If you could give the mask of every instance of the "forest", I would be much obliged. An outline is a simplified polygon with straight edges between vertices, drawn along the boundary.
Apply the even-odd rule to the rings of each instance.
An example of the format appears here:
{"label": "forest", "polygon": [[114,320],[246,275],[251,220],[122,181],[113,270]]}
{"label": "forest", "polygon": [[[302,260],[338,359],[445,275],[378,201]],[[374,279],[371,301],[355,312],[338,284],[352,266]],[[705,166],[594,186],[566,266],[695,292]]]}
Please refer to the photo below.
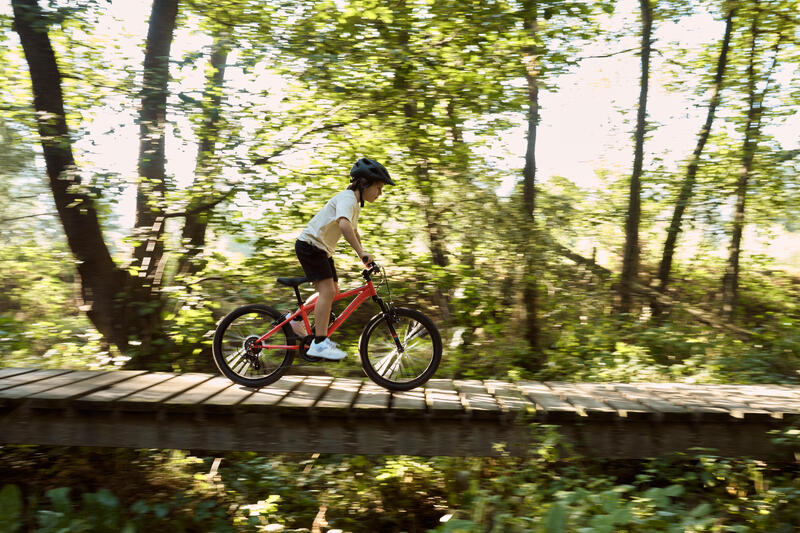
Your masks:
{"label": "forest", "polygon": [[[800,8],[798,0],[274,0],[11,0],[0,7],[0,367],[20,367],[217,373],[210,352],[215,325],[231,309],[249,303],[266,303],[288,312],[295,296],[274,278],[302,275],[293,242],[310,218],[349,182],[348,170],[360,156],[382,161],[397,184],[360,212],[359,229],[364,245],[386,269],[393,300],[423,310],[438,324],[445,350],[436,378],[560,381],[800,384]],[[720,456],[714,450],[621,463],[570,454],[553,429],[544,436],[526,458],[309,455],[0,445],[0,531],[309,531],[506,532],[795,531],[800,519],[798,464]],[[334,376],[363,377],[357,356],[359,329],[375,311],[364,307],[337,337],[348,358],[312,370]],[[361,264],[342,241],[335,259],[343,288],[359,284]],[[787,445],[799,445],[800,427],[771,435]]]}

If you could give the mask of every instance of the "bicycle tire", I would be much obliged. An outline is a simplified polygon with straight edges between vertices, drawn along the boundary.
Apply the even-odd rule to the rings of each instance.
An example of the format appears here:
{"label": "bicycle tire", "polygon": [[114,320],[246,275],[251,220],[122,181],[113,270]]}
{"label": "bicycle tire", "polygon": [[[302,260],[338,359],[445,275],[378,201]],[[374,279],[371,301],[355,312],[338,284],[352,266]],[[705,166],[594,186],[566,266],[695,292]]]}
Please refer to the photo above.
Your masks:
{"label": "bicycle tire", "polygon": [[[383,313],[374,316],[363,329],[359,345],[360,356],[363,370],[372,381],[388,390],[399,391],[410,390],[420,386],[431,378],[439,366],[442,355],[442,344],[439,332],[432,320],[419,311],[406,308],[394,308],[395,325],[399,339],[404,345],[404,352],[400,354],[386,322],[393,319]],[[414,349],[415,355],[409,355],[410,348]]]}
{"label": "bicycle tire", "polygon": [[[271,330],[284,316],[274,309],[265,305],[254,304],[237,308],[224,317],[219,323],[215,332],[212,347],[214,363],[222,374],[235,383],[249,387],[258,388],[268,385],[278,380],[291,366],[294,356],[294,350],[264,350],[247,345],[248,341],[255,339]],[[288,324],[269,339],[271,343],[282,345],[294,344],[297,340]],[[257,366],[264,364],[264,372]]]}

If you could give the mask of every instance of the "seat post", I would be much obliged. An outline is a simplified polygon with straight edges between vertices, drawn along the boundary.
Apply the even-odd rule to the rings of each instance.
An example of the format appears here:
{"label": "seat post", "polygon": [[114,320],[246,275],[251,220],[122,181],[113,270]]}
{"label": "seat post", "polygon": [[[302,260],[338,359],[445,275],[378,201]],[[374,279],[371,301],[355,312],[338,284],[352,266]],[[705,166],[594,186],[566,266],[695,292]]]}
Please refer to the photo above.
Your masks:
{"label": "seat post", "polygon": [[303,301],[300,294],[298,286],[294,286],[294,289],[295,293],[298,303],[299,306],[302,306],[304,302]]}

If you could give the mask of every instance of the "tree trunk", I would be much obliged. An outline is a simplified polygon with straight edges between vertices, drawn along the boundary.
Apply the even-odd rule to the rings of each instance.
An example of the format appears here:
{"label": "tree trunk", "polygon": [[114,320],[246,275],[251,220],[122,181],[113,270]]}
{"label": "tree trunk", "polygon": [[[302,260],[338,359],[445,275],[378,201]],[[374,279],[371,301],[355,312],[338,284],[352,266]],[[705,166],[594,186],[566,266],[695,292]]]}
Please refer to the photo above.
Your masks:
{"label": "tree trunk", "polygon": [[[408,152],[418,159],[414,171],[416,185],[425,199],[422,206],[433,264],[444,269],[449,263],[445,245],[444,232],[435,207],[434,190],[429,171],[429,161],[425,154],[424,144],[419,141],[424,135],[419,126],[419,113],[415,94],[411,85],[411,74],[414,67],[410,61],[405,61],[396,66],[393,87],[404,96],[403,111],[408,132]],[[446,291],[437,286],[433,295],[434,303],[438,306],[444,320],[448,321],[451,315],[449,297]],[[398,50],[408,50],[410,43],[410,35],[407,29],[400,29],[397,34],[396,42]],[[398,11],[404,14],[403,20],[410,21],[411,11],[403,0],[401,0]],[[385,37],[389,38],[386,27],[382,27]]]}
{"label": "tree trunk", "polygon": [[[13,0],[15,29],[19,35],[30,71],[34,96],[34,106],[39,116],[39,129],[53,198],[81,279],[82,308],[104,338],[125,353],[129,352],[130,341],[136,339],[142,341],[129,365],[134,366],[147,366],[146,356],[152,358],[165,339],[161,324],[161,298],[153,283],[163,248],[150,232],[155,227],[158,238],[163,230],[163,217],[151,211],[152,204],[141,199],[137,203],[137,227],[146,227],[148,240],[137,247],[135,257],[147,265],[141,277],[133,278],[115,264],[104,241],[101,227],[93,199],[79,190],[80,179],[76,170],[64,112],[61,77],[47,31],[42,23],[45,19],[36,0]],[[141,183],[140,198],[163,186],[163,179],[158,182],[156,176],[163,178],[163,106],[152,103],[166,99],[166,85],[156,99],[154,78],[164,78],[163,74],[154,76],[153,70],[164,73],[169,46],[164,47],[164,22],[171,20],[169,40],[175,16],[163,8],[164,2],[157,0],[154,4],[149,35],[144,77],[145,85],[141,117],[142,139],[140,171],[148,181]]]}
{"label": "tree trunk", "polygon": [[109,341],[124,351],[128,344],[125,305],[118,296],[124,293],[130,281],[127,273],[116,266],[105,243],[93,198],[80,191],[80,177],[76,169],[64,109],[61,76],[46,28],[42,24],[44,17],[36,0],[13,0],[14,26],[20,38],[30,72],[34,97],[34,105],[38,118],[38,125],[49,182],[58,214],[61,222],[81,280],[82,308],[98,331]]}
{"label": "tree trunk", "polygon": [[[528,92],[528,101],[527,120],[528,124],[525,163],[523,171],[523,193],[524,215],[523,255],[525,263],[525,269],[523,283],[523,297],[525,308],[525,338],[533,351],[538,354],[540,346],[540,328],[538,316],[538,277],[539,259],[537,251],[535,216],[536,139],[540,113],[539,98],[539,63],[536,45],[533,44],[525,50],[524,63]],[[525,3],[525,26],[529,33],[528,36],[534,43],[538,36],[538,2],[534,0]],[[531,363],[530,367],[538,366],[539,361],[536,365]]]}
{"label": "tree trunk", "polygon": [[[692,196],[701,154],[708,139],[715,116],[716,109],[721,99],[721,92],[732,31],[735,8],[730,8],[726,20],[726,25],[720,53],[717,63],[713,86],[713,90],[708,109],[706,120],[699,133],[697,144],[689,162],[667,234],[658,275],[660,292],[665,293],[667,288],[677,239],[681,229],[683,215]],[[660,314],[663,306],[654,300],[653,310],[656,315]]]}
{"label": "tree trunk", "polygon": [[[169,75],[169,56],[177,12],[178,0],[153,0],[146,45],[141,106],[139,114],[140,142],[138,166],[139,176],[135,230],[139,242],[134,249],[134,264],[138,269],[138,275],[143,285],[153,294],[157,293],[163,268],[164,199],[166,192],[165,163],[166,109]],[[161,311],[157,308],[154,313]]]}
{"label": "tree trunk", "polygon": [[760,133],[761,103],[756,91],[757,78],[756,73],[757,51],[757,45],[759,34],[759,15],[758,10],[752,17],[750,30],[751,40],[750,54],[747,73],[748,108],[743,145],[741,164],[736,187],[736,199],[731,238],[726,268],[722,281],[722,313],[730,319],[734,318],[738,289],[740,252],[743,229],[745,221],[745,209],[748,186],[752,171],[755,154]]}
{"label": "tree trunk", "polygon": [[[448,124],[455,157],[451,167],[460,177],[459,185],[466,188],[471,187],[469,174],[470,162],[470,149],[463,137],[463,123],[457,113],[455,99],[450,97],[447,104]],[[476,263],[475,251],[479,241],[478,231],[482,228],[475,226],[464,229],[461,242],[461,252],[459,256],[459,263],[465,266],[471,271],[475,269]]]}
{"label": "tree trunk", "polygon": [[222,99],[225,70],[229,48],[227,39],[217,36],[212,47],[203,103],[203,124],[199,132],[199,145],[196,163],[194,188],[196,192],[196,196],[187,214],[182,234],[182,241],[185,251],[180,257],[178,265],[178,274],[193,275],[201,270],[205,265],[196,258],[202,252],[205,246],[209,212],[211,208],[196,211],[192,208],[206,201],[204,193],[211,192],[213,182],[212,175],[217,169],[215,162],[215,155],[220,125],[219,115]]}
{"label": "tree trunk", "polygon": [[160,291],[161,280],[165,264],[163,235],[165,227],[164,205],[167,188],[165,170],[166,102],[168,93],[169,67],[169,56],[177,12],[178,0],[153,0],[145,51],[142,96],[139,115],[140,141],[138,166],[139,180],[137,191],[137,208],[134,232],[138,243],[133,250],[133,266],[137,268],[137,291],[129,296],[135,302],[149,302],[146,307],[139,306],[139,325],[138,336],[141,342],[138,357],[129,364],[133,367],[151,367],[159,360],[168,342],[162,319],[163,301]]}
{"label": "tree trunk", "polygon": [[638,277],[639,255],[639,229],[641,213],[641,178],[643,162],[643,147],[646,128],[646,109],[648,88],[652,25],[652,9],[649,0],[640,0],[642,23],[641,63],[641,81],[635,137],[635,153],[629,193],[629,204],[626,222],[626,238],[619,292],[620,299],[618,310],[623,313],[631,313],[633,293],[632,288]]}

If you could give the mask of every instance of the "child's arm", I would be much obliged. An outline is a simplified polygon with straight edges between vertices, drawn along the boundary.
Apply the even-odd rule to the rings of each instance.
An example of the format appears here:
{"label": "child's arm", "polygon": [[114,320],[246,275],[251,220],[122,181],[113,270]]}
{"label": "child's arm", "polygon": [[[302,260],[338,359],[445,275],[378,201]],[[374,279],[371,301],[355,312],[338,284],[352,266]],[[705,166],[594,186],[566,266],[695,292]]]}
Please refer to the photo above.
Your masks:
{"label": "child's arm", "polygon": [[338,222],[339,226],[345,239],[351,246],[363,262],[367,264],[371,263],[374,259],[371,255],[365,252],[361,244],[361,242],[357,232],[353,227],[350,221],[344,217],[339,217]]}

